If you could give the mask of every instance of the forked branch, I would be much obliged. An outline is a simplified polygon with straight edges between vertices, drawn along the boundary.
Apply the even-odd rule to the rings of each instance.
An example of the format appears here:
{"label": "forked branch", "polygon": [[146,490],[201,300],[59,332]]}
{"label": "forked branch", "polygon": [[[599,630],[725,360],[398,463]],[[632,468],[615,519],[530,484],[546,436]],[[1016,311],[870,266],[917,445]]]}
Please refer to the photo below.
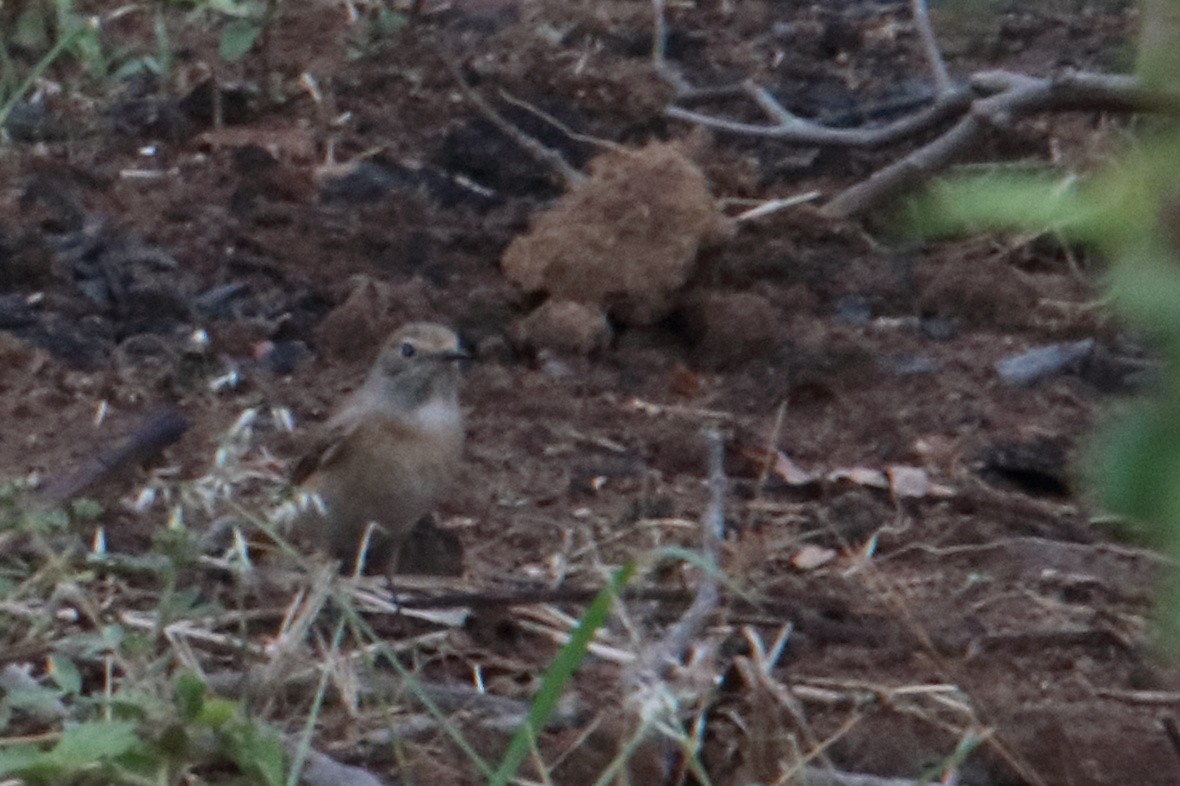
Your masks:
{"label": "forked branch", "polygon": [[[666,35],[663,0],[653,0],[656,15],[653,63],[656,72],[675,88],[679,104],[665,108],[668,117],[728,133],[766,137],[802,145],[870,149],[909,141],[937,127],[955,121],[948,129],[922,146],[833,197],[821,210],[831,218],[849,218],[864,214],[927,180],[958,156],[968,152],[986,133],[1009,128],[1017,119],[1040,112],[1079,110],[1180,114],[1180,94],[1149,89],[1135,76],[1075,71],[1044,78],[1008,71],[983,71],[973,74],[964,85],[952,82],[929,18],[926,0],[910,0],[911,13],[932,81],[931,101],[925,107],[885,125],[855,128],[834,128],[794,114],[767,89],[750,80],[740,85],[712,90],[695,90],[665,58],[663,40]],[[684,103],[729,95],[746,95],[769,120],[765,123],[742,122],[685,108]]]}

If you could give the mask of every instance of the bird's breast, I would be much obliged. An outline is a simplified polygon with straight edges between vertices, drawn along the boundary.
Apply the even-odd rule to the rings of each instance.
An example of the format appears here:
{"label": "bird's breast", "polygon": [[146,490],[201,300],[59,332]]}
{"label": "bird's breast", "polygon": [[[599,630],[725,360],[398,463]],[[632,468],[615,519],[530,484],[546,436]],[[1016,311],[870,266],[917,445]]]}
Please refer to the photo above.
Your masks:
{"label": "bird's breast", "polygon": [[456,401],[435,398],[428,401],[416,409],[410,419],[415,426],[425,432],[433,432],[441,434],[461,433],[463,427],[461,411]]}

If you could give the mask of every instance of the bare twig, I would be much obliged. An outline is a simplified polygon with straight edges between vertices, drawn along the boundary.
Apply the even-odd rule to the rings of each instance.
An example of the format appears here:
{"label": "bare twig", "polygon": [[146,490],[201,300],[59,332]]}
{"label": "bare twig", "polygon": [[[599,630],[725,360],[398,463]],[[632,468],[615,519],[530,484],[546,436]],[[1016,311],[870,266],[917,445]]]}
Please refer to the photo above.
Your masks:
{"label": "bare twig", "polygon": [[579,133],[575,131],[552,115],[531,103],[513,95],[506,90],[502,88],[498,91],[500,96],[504,101],[532,114],[541,120],[555,128],[571,140],[618,152],[626,152],[629,148],[610,140]]}
{"label": "bare twig", "polygon": [[667,27],[665,17],[664,0],[653,0],[655,15],[652,62],[654,71],[675,89],[677,99],[681,101],[745,94],[773,121],[769,124],[743,123],[713,116],[672,105],[664,111],[667,116],[713,129],[746,135],[764,136],[807,145],[825,145],[870,148],[883,146],[909,137],[965,111],[971,104],[970,92],[952,84],[929,18],[926,0],[911,0],[911,12],[934,83],[934,101],[929,107],[888,125],[876,128],[834,128],[799,117],[790,112],[766,89],[748,81],[738,88],[728,87],[703,90],[693,88],[668,62],[666,56]]}
{"label": "bare twig", "polygon": [[924,53],[931,71],[937,95],[942,96],[949,93],[953,90],[949,74],[937,42],[933,27],[929,18],[928,9],[926,0],[911,0],[911,10],[914,22],[923,46]]}
{"label": "bare twig", "polygon": [[661,639],[640,656],[633,671],[634,679],[641,680],[664,674],[668,667],[679,662],[690,647],[709,617],[717,607],[720,597],[719,582],[717,573],[724,534],[724,511],[727,482],[723,465],[724,446],[721,434],[715,428],[705,432],[708,445],[710,501],[702,520],[702,543],[701,552],[704,568],[694,599],[679,620],[667,630]]}
{"label": "bare twig", "polygon": [[1174,753],[1180,758],[1180,729],[1172,716],[1166,716],[1160,719],[1160,725],[1164,732]]}
{"label": "bare twig", "polygon": [[1009,127],[1017,118],[1034,112],[1091,109],[1180,113],[1180,96],[1149,90],[1133,76],[1107,75],[1088,72],[1074,72],[1050,78],[1039,78],[1007,71],[988,71],[975,74],[970,82],[977,91],[988,96],[972,103],[969,112],[952,128],[926,145],[837,195],[821,209],[829,217],[844,218],[862,214],[892,197],[924,181],[934,172],[944,167],[957,155],[966,150],[991,129]]}
{"label": "bare twig", "polygon": [[965,89],[952,89],[936,98],[932,105],[914,114],[883,126],[872,128],[833,128],[798,117],[783,107],[767,90],[748,82],[744,90],[774,122],[770,124],[746,123],[724,119],[676,106],[667,107],[665,114],[670,117],[717,130],[738,134],[767,137],[804,145],[836,146],[868,149],[885,146],[910,137],[962,113],[971,105],[971,93]]}
{"label": "bare twig", "polygon": [[81,468],[48,484],[39,494],[39,499],[46,504],[60,504],[124,467],[134,463],[146,461],[180,438],[188,430],[188,423],[178,410],[169,406],[151,414],[142,422],[123,440],[114,446],[99,451]]}
{"label": "bare twig", "polygon": [[654,24],[652,55],[653,68],[657,74],[673,87],[678,96],[690,93],[693,89],[678,71],[668,63],[666,56],[667,28],[665,6],[665,0],[653,0]]}
{"label": "bare twig", "polygon": [[740,86],[700,91],[691,87],[667,61],[664,0],[653,0],[655,19],[652,61],[655,72],[675,88],[678,102],[745,94],[771,122],[749,123],[719,117],[680,106],[666,107],[666,116],[723,132],[772,138],[802,145],[873,149],[908,139],[958,117],[958,123],[929,143],[837,195],[823,209],[824,214],[835,219],[857,216],[929,178],[991,129],[1008,127],[1015,119],[1035,112],[1072,110],[1141,111],[1180,114],[1180,95],[1151,90],[1133,76],[1075,72],[1044,78],[1005,71],[986,71],[973,74],[969,88],[952,83],[931,23],[926,0],[910,0],[911,13],[935,87],[931,105],[880,127],[838,128],[797,116],[780,103],[769,90],[749,80]]}
{"label": "bare twig", "polygon": [[539,163],[551,169],[563,180],[568,188],[585,181],[585,176],[565,160],[559,152],[547,147],[515,126],[500,114],[478,93],[465,80],[457,64],[444,57],[443,59],[464,96],[485,118],[516,143]]}
{"label": "bare twig", "polygon": [[738,223],[758,219],[790,207],[817,199],[821,196],[820,192],[814,190],[790,197],[769,200],[741,213],[734,217],[734,221]]}
{"label": "bare twig", "polygon": [[802,777],[799,782],[807,786],[916,786],[920,782],[910,779],[885,777],[809,767],[805,769]]}

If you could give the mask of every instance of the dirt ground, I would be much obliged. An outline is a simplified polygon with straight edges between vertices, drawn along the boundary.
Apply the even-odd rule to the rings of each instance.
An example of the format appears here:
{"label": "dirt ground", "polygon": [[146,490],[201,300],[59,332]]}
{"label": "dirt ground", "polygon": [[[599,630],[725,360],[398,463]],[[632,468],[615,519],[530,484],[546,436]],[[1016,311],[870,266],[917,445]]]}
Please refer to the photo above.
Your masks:
{"label": "dirt ground", "polygon": [[[511,120],[584,169],[601,143],[676,142],[732,216],[759,201],[817,190],[826,198],[903,152],[803,149],[771,140],[703,133],[661,115],[672,93],[650,70],[650,4],[637,0],[470,2],[428,8],[407,29],[368,41],[339,2],[291,3],[272,35],[271,58],[289,98],[273,109],[236,86],[258,83],[260,57],[221,69],[223,127],[214,128],[205,65],[216,62],[214,34],[177,16],[178,58],[194,82],[169,86],[173,99],[128,84],[91,107],[59,99],[52,122],[0,153],[0,475],[66,477],[161,406],[175,405],[190,429],[160,457],[91,486],[111,550],[142,551],[167,518],[167,498],[132,508],[143,487],[164,488],[205,474],[225,432],[247,407],[260,411],[250,466],[280,476],[293,448],[266,413],[286,406],[299,426],[319,421],[365,371],[385,331],[410,318],[451,323],[477,354],[464,380],[469,442],[461,481],[439,510],[439,523],[463,541],[465,587],[502,590],[601,583],[603,568],[672,544],[695,548],[707,497],[704,426],[729,433],[726,570],[753,605],[726,600],[717,617],[718,659],[743,650],[742,625],[771,642],[786,622],[794,626],[775,678],[795,690],[808,724],[760,701],[731,669],[716,688],[701,760],[714,783],[772,782],[823,739],[826,760],[841,770],[912,778],[947,759],[964,739],[983,738],[958,771],[961,784],[1180,784],[1180,761],[1159,723],[1180,705],[1177,672],[1151,649],[1152,594],[1165,561],[1102,530],[1071,469],[1091,425],[1131,389],[1114,359],[1136,358],[1136,345],[1096,306],[1099,265],[1042,238],[974,239],[930,245],[899,241],[889,225],[832,223],[808,203],[747,222],[702,252],[690,280],[655,321],[610,317],[609,332],[554,348],[548,328],[522,322],[542,298],[520,290],[501,273],[503,251],[564,191],[561,182],[493,127],[464,97],[448,63]],[[925,72],[905,3],[734,1],[673,6],[668,57],[699,86],[757,78],[799,114],[853,124],[863,109],[923,97]],[[1126,65],[1135,18],[1122,4],[1063,2],[934,8],[954,73],[995,65],[1044,74],[1069,66],[1114,70]],[[420,657],[427,673],[472,678],[466,664],[478,662],[487,685],[526,698],[555,647],[533,631],[493,614],[492,625],[451,632],[455,640]],[[1072,115],[1031,120],[970,157],[1086,167],[1118,143],[1121,125],[1113,118]],[[328,753],[415,784],[480,782],[442,732],[413,743],[404,759],[360,744],[364,720],[322,724],[317,742]],[[1094,338],[1098,347],[1085,363],[1024,387],[1003,382],[994,364],[1033,347]],[[553,771],[554,783],[592,783],[614,753],[608,724]],[[614,702],[611,664],[592,657],[571,688],[597,711]],[[874,485],[869,471],[917,467],[938,488],[911,496]],[[795,485],[766,462],[770,446],[816,476],[851,467],[861,474]],[[658,632],[683,606],[636,608],[638,624]],[[695,572],[674,566],[645,580],[680,590]],[[131,14],[110,35],[150,38],[148,22]],[[579,135],[574,139],[502,96],[538,106]],[[586,729],[550,731],[544,750],[564,750]],[[741,100],[707,105],[707,110],[756,119]],[[304,72],[314,77],[322,102],[295,85]]]}

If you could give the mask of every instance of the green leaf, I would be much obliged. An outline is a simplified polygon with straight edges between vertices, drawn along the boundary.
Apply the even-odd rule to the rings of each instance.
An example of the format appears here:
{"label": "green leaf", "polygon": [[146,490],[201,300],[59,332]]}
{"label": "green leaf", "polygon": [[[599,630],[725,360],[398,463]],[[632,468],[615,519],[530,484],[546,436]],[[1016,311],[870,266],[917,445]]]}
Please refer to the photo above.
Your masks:
{"label": "green leaf", "polygon": [[30,3],[17,18],[11,38],[11,43],[33,52],[41,52],[49,46],[49,30],[46,9],[38,3]]}
{"label": "green leaf", "polygon": [[241,59],[254,45],[262,31],[262,26],[258,21],[242,18],[230,21],[222,29],[219,41],[219,54],[222,59],[228,62],[235,62]]}
{"label": "green leaf", "polygon": [[92,499],[82,498],[74,501],[71,505],[71,511],[76,518],[83,520],[92,520],[97,518],[102,515],[104,509],[101,504]]}
{"label": "green leaf", "polygon": [[1099,492],[1104,507],[1112,511],[1141,521],[1154,519],[1154,490],[1162,479],[1157,457],[1170,451],[1168,430],[1161,430],[1158,414],[1154,407],[1142,404],[1124,414],[1095,441],[1097,458],[1093,481]]}
{"label": "green leaf", "polygon": [[261,17],[264,12],[264,8],[260,3],[243,0],[205,0],[204,5],[210,10],[223,15],[235,18],[248,18],[257,19]]}
{"label": "green leaf", "polygon": [[36,714],[44,713],[50,716],[61,714],[61,692],[55,689],[39,685],[30,685],[19,687],[10,687],[5,694],[7,703],[11,708],[24,710]]}
{"label": "green leaf", "polygon": [[198,676],[190,672],[186,672],[177,677],[174,689],[175,702],[181,718],[187,722],[195,721],[201,713],[205,702],[206,685]]}
{"label": "green leaf", "polygon": [[61,655],[54,655],[49,658],[50,675],[55,684],[67,695],[79,695],[82,690],[82,676],[73,661]]}
{"label": "green leaf", "polygon": [[1126,253],[1110,282],[1110,292],[1115,302],[1125,315],[1136,321],[1138,325],[1157,337],[1176,337],[1180,331],[1180,270],[1176,269],[1175,261],[1163,253],[1157,255],[1146,250],[1136,253]]}
{"label": "green leaf", "polygon": [[520,765],[532,749],[538,731],[542,729],[558,703],[564,687],[581,663],[597,631],[607,621],[613,602],[635,571],[635,563],[628,563],[615,571],[607,585],[596,596],[579,620],[568,641],[561,649],[550,665],[534,698],[527,718],[514,735],[500,765],[489,782],[493,786],[506,786],[514,777]]}
{"label": "green leaf", "polygon": [[381,7],[377,15],[375,22],[375,30],[378,35],[386,35],[396,33],[406,28],[409,24],[409,19],[406,14],[398,12],[386,7]]}
{"label": "green leaf", "polygon": [[221,698],[206,698],[203,702],[200,712],[193,720],[198,723],[215,729],[223,727],[238,715],[238,706],[235,702]]}
{"label": "green leaf", "polygon": [[137,745],[139,741],[134,724],[129,722],[115,721],[97,721],[80,724],[66,730],[58,744],[49,752],[54,764],[68,771],[75,771],[89,765],[123,755]]}
{"label": "green leaf", "polygon": [[57,508],[43,511],[31,511],[25,521],[28,528],[35,532],[44,533],[67,530],[69,526],[69,514],[64,510]]}
{"label": "green leaf", "polygon": [[276,733],[251,721],[243,720],[230,734],[233,761],[245,772],[253,773],[261,777],[268,786],[283,786],[285,781],[284,774],[285,756],[281,740]]}
{"label": "green leaf", "polygon": [[0,749],[0,776],[7,776],[20,773],[44,758],[46,754],[32,746],[19,746]]}
{"label": "green leaf", "polygon": [[925,194],[912,200],[909,206],[912,218],[923,233],[935,237],[954,235],[985,230],[1064,230],[1082,224],[1093,211],[1081,194],[1062,179],[1038,176],[985,175],[981,176],[950,178],[935,185]]}

